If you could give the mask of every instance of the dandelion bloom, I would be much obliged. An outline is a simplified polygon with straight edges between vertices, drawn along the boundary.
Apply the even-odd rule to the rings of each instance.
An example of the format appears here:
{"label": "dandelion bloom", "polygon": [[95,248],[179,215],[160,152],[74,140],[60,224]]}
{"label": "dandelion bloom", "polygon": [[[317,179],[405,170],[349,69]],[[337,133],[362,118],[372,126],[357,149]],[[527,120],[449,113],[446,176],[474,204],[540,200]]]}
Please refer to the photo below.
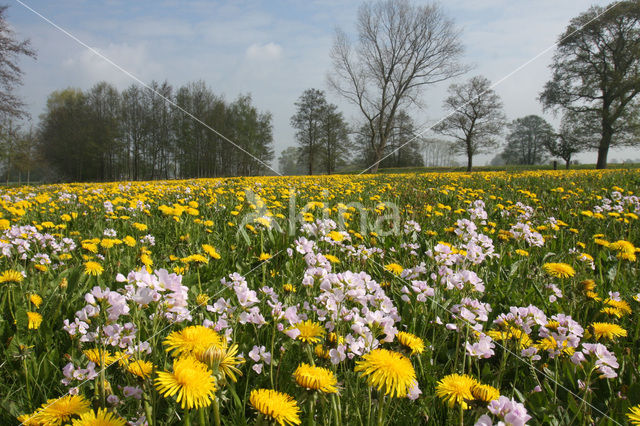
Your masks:
{"label": "dandelion bloom", "polygon": [[567,278],[575,276],[575,271],[573,267],[565,263],[546,263],[542,266],[548,274],[554,277],[559,278]]}
{"label": "dandelion bloom", "polygon": [[498,389],[492,386],[478,383],[471,390],[473,396],[476,400],[481,401],[487,403],[491,401],[496,400],[500,397],[500,393]]}
{"label": "dandelion bloom", "polygon": [[634,425],[640,425],[640,404],[633,407],[630,407],[629,411],[630,412],[626,414],[629,419],[630,423]]}
{"label": "dandelion bloom", "polygon": [[415,371],[409,359],[400,353],[383,349],[376,349],[364,355],[362,360],[356,362],[356,366],[353,370],[357,372],[363,371],[362,375],[367,377],[368,384],[376,388],[380,391],[392,397],[405,397],[408,393],[417,383]]}
{"label": "dandelion bloom", "polygon": [[29,297],[30,302],[37,308],[39,308],[43,300],[42,299],[38,294],[30,294]]}
{"label": "dandelion bloom", "polygon": [[21,416],[17,419],[25,425],[59,425],[68,422],[74,416],[83,414],[90,410],[89,405],[89,401],[82,396],[78,395],[68,395],[55,399],[50,399],[37,410],[33,414]]}
{"label": "dandelion bloom", "polygon": [[116,362],[117,358],[111,355],[108,351],[97,348],[93,348],[95,349],[90,349],[83,351],[84,355],[92,362],[99,366],[110,365]]}
{"label": "dandelion bloom", "polygon": [[163,344],[167,346],[166,351],[172,351],[176,354],[187,354],[191,353],[195,354],[203,352],[212,346],[222,346],[222,340],[219,334],[212,329],[199,325],[187,327],[183,330],[171,332],[164,341]]}
{"label": "dandelion bloom", "polygon": [[306,320],[308,321],[301,322],[296,325],[296,328],[300,331],[300,335],[296,338],[306,343],[318,343],[325,334],[326,332],[324,328],[318,323],[311,320]]}
{"label": "dandelion bloom", "polygon": [[141,378],[149,377],[153,369],[153,363],[146,361],[140,360],[136,360],[127,364],[126,368],[128,372]]}
{"label": "dandelion bloom", "polygon": [[14,270],[8,270],[3,272],[0,275],[0,283],[8,283],[12,282],[19,283],[23,281],[24,277],[22,273],[18,271]]}
{"label": "dandelion bloom", "polygon": [[108,411],[104,408],[99,408],[97,412],[89,411],[81,415],[79,419],[73,419],[72,426],[126,426],[126,420]]}
{"label": "dandelion bloom", "polygon": [[264,261],[269,260],[272,256],[268,253],[262,253],[258,256],[258,260],[260,261]]}
{"label": "dandelion bloom", "polygon": [[401,345],[411,350],[411,355],[417,354],[421,354],[424,350],[424,343],[422,339],[410,333],[401,331],[396,334],[396,338],[397,338]]}
{"label": "dandelion bloom", "polygon": [[473,400],[474,398],[472,390],[478,383],[475,379],[467,375],[451,374],[439,381],[436,387],[436,395],[442,398],[449,406],[451,409],[457,403],[461,405],[462,409],[468,409],[467,401]]}
{"label": "dandelion bloom", "polygon": [[218,260],[216,259],[221,259],[221,255],[218,253],[214,247],[208,244],[203,244],[202,247],[205,252],[212,258]]}
{"label": "dandelion bloom", "polygon": [[288,394],[268,389],[251,390],[250,399],[250,403],[259,413],[276,422],[282,426],[291,424],[294,425],[302,424],[299,415],[300,410],[295,399]]}
{"label": "dandelion bloom", "polygon": [[403,267],[400,265],[396,263],[392,263],[384,266],[385,270],[386,270],[394,274],[399,276],[402,272],[403,271]]}
{"label": "dandelion bloom", "polygon": [[207,366],[196,359],[192,357],[185,357],[173,361],[173,372],[159,372],[155,382],[156,389],[165,397],[170,397],[177,394],[177,402],[181,404],[182,409],[188,408],[189,409],[209,406],[215,396],[215,380]]}
{"label": "dandelion bloom", "polygon": [[612,340],[618,337],[627,337],[627,331],[618,325],[616,324],[601,322],[595,322],[591,324],[592,331],[597,341],[601,338]]}
{"label": "dandelion bloom", "polygon": [[90,275],[97,276],[101,275],[104,271],[103,267],[97,262],[93,261],[88,261],[84,263],[85,269],[85,274]]}
{"label": "dandelion bloom", "polygon": [[197,359],[209,366],[209,367],[213,372],[217,373],[218,377],[225,377],[236,383],[237,380],[236,375],[240,376],[243,373],[236,367],[245,362],[244,359],[238,356],[238,344],[227,345],[223,344],[219,346],[215,345],[211,346],[204,351],[196,354]]}
{"label": "dandelion bloom", "polygon": [[40,327],[42,320],[43,319],[41,314],[34,312],[27,312],[28,322],[28,329],[37,329]]}
{"label": "dandelion bloom", "polygon": [[337,393],[336,384],[337,384],[337,380],[334,374],[331,370],[325,368],[309,365],[305,363],[301,363],[296,369],[293,374],[296,383],[300,386],[310,390],[318,390],[324,393]]}

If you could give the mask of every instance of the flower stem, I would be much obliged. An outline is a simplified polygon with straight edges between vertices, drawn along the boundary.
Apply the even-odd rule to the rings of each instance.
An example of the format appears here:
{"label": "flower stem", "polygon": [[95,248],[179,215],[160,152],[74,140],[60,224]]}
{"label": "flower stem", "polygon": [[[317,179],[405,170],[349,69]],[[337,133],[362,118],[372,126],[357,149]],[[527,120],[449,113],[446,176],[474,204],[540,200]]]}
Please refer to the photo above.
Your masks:
{"label": "flower stem", "polygon": [[307,425],[311,426],[315,425],[314,417],[315,411],[316,393],[314,392],[312,396],[309,398],[308,407],[308,412]]}
{"label": "flower stem", "polygon": [[217,396],[214,398],[213,405],[213,409],[214,425],[216,426],[221,426],[220,419],[219,399]]}
{"label": "flower stem", "polygon": [[380,395],[379,400],[378,409],[378,413],[377,426],[383,426],[384,422],[384,416],[383,418],[384,412],[384,395]]}

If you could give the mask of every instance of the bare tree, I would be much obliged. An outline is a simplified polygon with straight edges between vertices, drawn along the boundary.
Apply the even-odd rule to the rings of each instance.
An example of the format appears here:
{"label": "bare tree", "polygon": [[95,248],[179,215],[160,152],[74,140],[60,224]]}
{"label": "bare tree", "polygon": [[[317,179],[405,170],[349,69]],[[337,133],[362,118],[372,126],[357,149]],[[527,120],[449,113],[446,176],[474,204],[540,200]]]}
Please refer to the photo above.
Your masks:
{"label": "bare tree", "polygon": [[25,105],[17,96],[13,91],[15,87],[21,85],[23,72],[17,63],[20,56],[24,55],[35,58],[37,53],[31,48],[29,40],[20,41],[16,41],[16,35],[9,24],[6,19],[6,13],[8,6],[0,6],[0,113],[9,117],[22,118],[29,116],[24,109]]}
{"label": "bare tree", "polygon": [[497,137],[501,132],[506,119],[502,110],[503,106],[499,96],[493,91],[489,80],[481,76],[476,76],[463,84],[453,84],[448,88],[449,95],[442,104],[446,110],[453,111],[432,130],[455,139],[453,149],[455,153],[467,155],[467,171],[471,171],[473,163],[473,156],[498,146],[498,141]]}
{"label": "bare tree", "polygon": [[375,163],[369,168],[375,173],[393,129],[394,118],[398,111],[418,102],[418,98],[424,86],[442,81],[466,72],[467,68],[460,65],[458,61],[463,49],[453,22],[445,16],[437,4],[418,6],[411,5],[408,0],[380,0],[374,3],[365,3],[360,7],[357,20],[358,42],[355,46],[343,30],[337,30],[330,55],[333,62],[334,73],[328,77],[330,87],[358,107],[369,129],[369,146],[375,153]]}

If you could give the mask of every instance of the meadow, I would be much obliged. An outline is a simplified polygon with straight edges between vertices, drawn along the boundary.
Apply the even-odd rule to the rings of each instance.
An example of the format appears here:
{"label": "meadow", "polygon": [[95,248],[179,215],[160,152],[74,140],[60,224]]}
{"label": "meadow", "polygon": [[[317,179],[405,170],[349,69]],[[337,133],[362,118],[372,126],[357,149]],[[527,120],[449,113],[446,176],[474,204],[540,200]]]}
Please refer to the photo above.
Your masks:
{"label": "meadow", "polygon": [[33,425],[304,424],[334,425],[503,424],[640,424],[640,281],[637,257],[640,243],[640,170],[565,170],[555,171],[395,174],[351,176],[229,178],[199,180],[22,186],[0,190],[0,423]]}

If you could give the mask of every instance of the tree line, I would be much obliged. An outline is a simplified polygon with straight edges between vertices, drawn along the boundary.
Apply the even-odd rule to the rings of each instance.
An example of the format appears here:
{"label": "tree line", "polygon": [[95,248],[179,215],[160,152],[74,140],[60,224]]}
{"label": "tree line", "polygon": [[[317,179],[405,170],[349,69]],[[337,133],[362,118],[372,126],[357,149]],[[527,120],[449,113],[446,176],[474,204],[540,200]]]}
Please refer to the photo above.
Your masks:
{"label": "tree line", "polygon": [[[86,92],[71,88],[50,94],[38,130],[39,146],[43,157],[62,178],[79,181],[100,180],[190,178],[264,174],[266,167],[260,161],[269,164],[273,157],[272,119],[270,114],[258,111],[249,96],[240,96],[230,103],[215,94],[201,81],[189,83],[175,90],[168,82],[159,83],[154,81],[146,89],[133,85],[121,92],[109,84],[101,81]],[[200,123],[185,114],[181,109],[188,111],[206,124],[232,140],[252,156],[238,149],[230,149],[227,142]],[[169,103],[167,98],[176,104],[179,108]]]}

